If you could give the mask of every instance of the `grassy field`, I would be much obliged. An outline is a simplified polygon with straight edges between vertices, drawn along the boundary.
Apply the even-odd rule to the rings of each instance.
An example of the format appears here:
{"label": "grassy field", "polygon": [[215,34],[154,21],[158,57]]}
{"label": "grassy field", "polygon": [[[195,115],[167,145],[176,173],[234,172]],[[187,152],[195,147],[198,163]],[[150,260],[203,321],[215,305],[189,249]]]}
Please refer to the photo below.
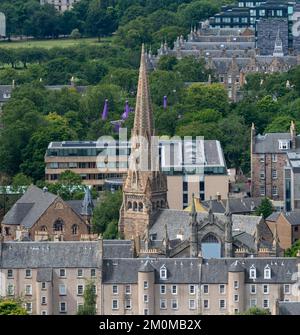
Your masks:
{"label": "grassy field", "polygon": [[106,39],[101,39],[101,42],[99,43],[97,38],[83,38],[78,40],[70,39],[66,39],[44,40],[39,40],[19,41],[15,41],[11,42],[3,41],[0,42],[0,47],[3,48],[33,48],[33,47],[50,49],[54,47],[66,48],[69,47],[78,45],[84,43],[91,44],[109,43],[111,39],[105,38]]}

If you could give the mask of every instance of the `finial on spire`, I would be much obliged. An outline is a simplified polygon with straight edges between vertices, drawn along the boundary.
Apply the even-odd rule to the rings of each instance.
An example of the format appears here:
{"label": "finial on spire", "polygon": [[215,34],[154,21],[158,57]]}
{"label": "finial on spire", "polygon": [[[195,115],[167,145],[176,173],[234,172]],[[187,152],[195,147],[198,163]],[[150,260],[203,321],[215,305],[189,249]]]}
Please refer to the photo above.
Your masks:
{"label": "finial on spire", "polygon": [[227,216],[230,216],[231,215],[230,206],[230,202],[229,195],[228,193],[227,199],[225,213],[223,213]]}

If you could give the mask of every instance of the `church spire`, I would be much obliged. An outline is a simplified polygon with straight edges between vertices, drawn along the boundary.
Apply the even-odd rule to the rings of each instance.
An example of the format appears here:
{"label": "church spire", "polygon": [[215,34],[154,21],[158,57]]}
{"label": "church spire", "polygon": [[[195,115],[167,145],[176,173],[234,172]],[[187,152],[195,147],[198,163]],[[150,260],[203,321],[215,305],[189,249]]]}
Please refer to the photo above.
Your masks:
{"label": "church spire", "polygon": [[134,125],[132,133],[133,136],[144,136],[149,142],[154,133],[153,116],[151,99],[148,79],[146,58],[144,44],[142,45],[141,60],[139,74],[138,88],[137,95],[135,113]]}

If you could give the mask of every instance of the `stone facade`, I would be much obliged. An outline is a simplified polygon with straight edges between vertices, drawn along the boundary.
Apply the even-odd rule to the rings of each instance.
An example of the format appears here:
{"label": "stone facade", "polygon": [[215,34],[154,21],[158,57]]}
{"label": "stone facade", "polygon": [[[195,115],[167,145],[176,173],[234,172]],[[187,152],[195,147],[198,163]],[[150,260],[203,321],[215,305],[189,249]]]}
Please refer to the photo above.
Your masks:
{"label": "stone facade", "polygon": [[[161,258],[132,258],[132,254],[128,253],[129,241],[105,241],[101,240],[93,242],[0,242],[0,295],[4,297],[23,297],[25,307],[30,314],[55,315],[76,315],[79,306],[83,304],[83,296],[86,280],[92,280],[95,284],[97,315],[200,315],[216,315],[240,313],[253,306],[269,309],[272,314],[277,314],[276,305],[282,301],[299,301],[300,297],[295,292],[294,287],[297,283],[293,274],[300,270],[299,258],[230,258],[206,260],[201,258],[179,258],[175,259]],[[114,249],[122,254],[123,258],[114,258]]]}
{"label": "stone facade", "polygon": [[70,10],[75,3],[81,1],[79,0],[40,0],[40,3],[41,5],[50,4],[54,5],[57,10],[61,12],[63,12],[67,10]]}
{"label": "stone facade", "polygon": [[297,136],[294,122],[291,122],[290,133],[268,133],[264,135],[256,135],[255,125],[252,125],[251,136],[251,192],[252,196],[265,196],[275,201],[278,201],[282,203],[281,207],[284,207],[283,203],[285,186],[285,168],[287,161],[287,153],[296,152],[300,145],[298,136]]}

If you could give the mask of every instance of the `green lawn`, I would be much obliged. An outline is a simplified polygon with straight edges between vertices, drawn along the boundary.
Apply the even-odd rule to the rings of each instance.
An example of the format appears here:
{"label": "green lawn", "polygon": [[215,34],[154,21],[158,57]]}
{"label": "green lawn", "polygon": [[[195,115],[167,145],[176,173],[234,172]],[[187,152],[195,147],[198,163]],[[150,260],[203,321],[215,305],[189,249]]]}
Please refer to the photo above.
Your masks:
{"label": "green lawn", "polygon": [[[0,42],[0,47],[5,48],[34,48],[32,47],[44,48],[49,49],[55,47],[59,47],[64,48],[69,47],[83,43],[94,44],[99,44],[98,39],[96,38],[83,38],[78,40],[70,39],[65,39],[43,40],[34,40],[26,41]],[[108,43],[112,40],[109,38],[103,38],[102,40],[101,38],[101,43]]]}

